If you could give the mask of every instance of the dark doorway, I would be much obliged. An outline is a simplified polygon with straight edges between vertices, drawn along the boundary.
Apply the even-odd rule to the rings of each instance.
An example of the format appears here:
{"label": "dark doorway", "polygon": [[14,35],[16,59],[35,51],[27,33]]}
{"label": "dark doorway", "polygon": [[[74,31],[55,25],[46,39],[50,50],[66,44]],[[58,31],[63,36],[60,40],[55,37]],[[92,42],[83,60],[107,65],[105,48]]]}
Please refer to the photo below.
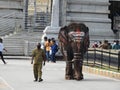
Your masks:
{"label": "dark doorway", "polygon": [[109,9],[110,11],[109,17],[112,21],[112,26],[111,27],[114,33],[117,33],[118,31],[117,27],[116,27],[119,22],[119,20],[116,20],[120,18],[120,1],[113,1],[111,0],[109,1],[110,3]]}

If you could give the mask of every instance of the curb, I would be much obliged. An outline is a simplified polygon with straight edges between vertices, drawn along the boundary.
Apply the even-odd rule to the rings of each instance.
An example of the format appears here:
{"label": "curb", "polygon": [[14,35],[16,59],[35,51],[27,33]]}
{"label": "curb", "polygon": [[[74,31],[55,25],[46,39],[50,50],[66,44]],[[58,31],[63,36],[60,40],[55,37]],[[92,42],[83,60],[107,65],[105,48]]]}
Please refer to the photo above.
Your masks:
{"label": "curb", "polygon": [[89,73],[103,76],[112,78],[119,79],[120,81],[120,73],[106,70],[99,69],[86,66],[83,66],[83,71]]}
{"label": "curb", "polygon": [[24,60],[30,60],[32,58],[29,56],[4,56],[4,59],[24,59],[22,60],[26,59]]}

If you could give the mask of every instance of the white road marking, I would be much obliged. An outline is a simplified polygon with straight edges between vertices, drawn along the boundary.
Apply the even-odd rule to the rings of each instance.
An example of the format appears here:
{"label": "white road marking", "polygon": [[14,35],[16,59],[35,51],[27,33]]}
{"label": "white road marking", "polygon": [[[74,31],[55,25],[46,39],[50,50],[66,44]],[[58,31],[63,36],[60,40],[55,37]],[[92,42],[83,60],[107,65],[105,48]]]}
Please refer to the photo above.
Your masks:
{"label": "white road marking", "polygon": [[0,78],[7,87],[11,89],[9,90],[13,90],[15,89],[6,82],[8,81],[5,81],[1,76]]}

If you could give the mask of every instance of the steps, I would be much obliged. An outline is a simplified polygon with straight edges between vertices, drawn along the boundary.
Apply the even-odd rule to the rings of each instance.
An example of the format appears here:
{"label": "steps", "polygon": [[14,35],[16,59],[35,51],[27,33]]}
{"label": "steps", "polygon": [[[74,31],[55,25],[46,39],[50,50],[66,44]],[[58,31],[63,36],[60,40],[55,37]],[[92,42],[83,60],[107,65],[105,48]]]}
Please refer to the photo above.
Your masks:
{"label": "steps", "polygon": [[32,50],[36,47],[37,42],[40,42],[41,40],[42,32],[33,32],[29,33],[31,32],[21,31],[23,32],[19,32],[10,36],[4,37],[3,40],[4,47],[9,51],[7,52],[2,52],[6,55],[15,55],[13,56],[18,55],[31,55]]}
{"label": "steps", "polygon": [[113,32],[111,28],[111,21],[108,17],[108,15],[110,12],[108,8],[110,4],[109,1],[110,0],[100,0],[102,1],[98,0],[69,0],[65,1],[63,0],[59,3],[62,4],[62,7],[60,7],[60,14],[61,14],[60,16],[61,22],[60,22],[62,26],[67,25],[72,22],[78,22],[78,23],[80,22],[85,24],[89,27],[89,31],[90,39],[94,40],[97,39],[113,39],[115,38],[115,34]]}
{"label": "steps", "polygon": [[17,26],[22,26],[23,24],[22,25],[23,19],[23,0],[0,0],[0,37],[2,37],[6,35],[10,35],[9,34],[14,32]]}
{"label": "steps", "polygon": [[32,30],[30,31],[38,32],[42,32],[45,28],[47,26],[50,24],[50,13],[40,12],[36,12],[36,16],[31,16],[33,15],[29,16],[28,15],[28,19],[26,29],[27,27],[29,31]]}

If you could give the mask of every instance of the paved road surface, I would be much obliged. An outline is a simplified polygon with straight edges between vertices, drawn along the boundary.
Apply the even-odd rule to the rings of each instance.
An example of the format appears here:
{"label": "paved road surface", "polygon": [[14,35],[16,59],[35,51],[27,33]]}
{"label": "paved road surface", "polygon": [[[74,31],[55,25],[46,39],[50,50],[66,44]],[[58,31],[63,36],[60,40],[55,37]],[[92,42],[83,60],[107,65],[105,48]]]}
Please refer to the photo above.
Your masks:
{"label": "paved road surface", "polygon": [[80,81],[70,80],[65,80],[64,78],[65,66],[65,62],[61,61],[59,61],[56,63],[46,63],[46,66],[43,67],[43,77],[44,81],[42,82],[33,82],[34,78],[33,79],[32,65],[30,64],[30,60],[14,60],[7,59],[9,60],[5,60],[9,63],[6,65],[4,65],[0,59],[0,90],[120,90],[120,80],[113,79],[104,77],[91,74],[85,73],[84,74],[84,80]]}

